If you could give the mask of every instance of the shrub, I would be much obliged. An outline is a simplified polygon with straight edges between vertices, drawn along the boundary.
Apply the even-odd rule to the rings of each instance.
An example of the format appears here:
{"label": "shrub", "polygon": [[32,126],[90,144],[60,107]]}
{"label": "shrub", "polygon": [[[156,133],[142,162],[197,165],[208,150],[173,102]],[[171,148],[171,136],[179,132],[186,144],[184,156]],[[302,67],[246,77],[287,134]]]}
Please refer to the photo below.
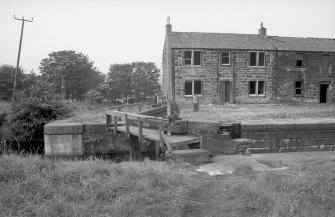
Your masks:
{"label": "shrub", "polygon": [[43,149],[43,126],[50,121],[66,117],[70,114],[70,110],[64,106],[59,95],[58,95],[51,89],[49,84],[43,81],[38,81],[37,83],[26,90],[17,94],[15,101],[12,106],[12,114],[10,117],[10,125],[13,130],[20,149],[22,148],[25,151],[36,152],[41,153]]}
{"label": "shrub", "polygon": [[93,89],[89,91],[84,95],[84,97],[88,102],[93,103],[102,103],[102,102],[104,98],[101,93]]}

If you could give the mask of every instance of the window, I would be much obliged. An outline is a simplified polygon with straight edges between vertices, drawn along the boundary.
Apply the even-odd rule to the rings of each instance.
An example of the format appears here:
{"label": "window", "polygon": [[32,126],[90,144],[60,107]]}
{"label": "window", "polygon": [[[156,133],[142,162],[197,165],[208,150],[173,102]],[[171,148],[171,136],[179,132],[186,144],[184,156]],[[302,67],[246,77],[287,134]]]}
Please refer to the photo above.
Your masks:
{"label": "window", "polygon": [[202,81],[194,80],[190,81],[185,81],[185,96],[191,96],[197,94],[197,95],[201,95],[202,93]]}
{"label": "window", "polygon": [[265,66],[265,52],[250,52],[250,66]]}
{"label": "window", "polygon": [[201,51],[184,51],[183,60],[184,58],[184,65],[189,65],[200,66],[202,61],[201,55]]}
{"label": "window", "polygon": [[296,60],[296,67],[303,67],[303,60],[302,55],[298,55],[297,59]]}
{"label": "window", "polygon": [[228,52],[222,52],[221,57],[221,64],[224,65],[230,65],[230,53]]}
{"label": "window", "polygon": [[265,85],[265,81],[249,81],[249,95],[264,95]]}
{"label": "window", "polygon": [[329,55],[323,55],[322,58],[322,72],[324,73],[328,73],[329,63]]}
{"label": "window", "polygon": [[301,81],[296,81],[295,84],[295,94],[298,95],[302,95],[302,90],[303,82]]}

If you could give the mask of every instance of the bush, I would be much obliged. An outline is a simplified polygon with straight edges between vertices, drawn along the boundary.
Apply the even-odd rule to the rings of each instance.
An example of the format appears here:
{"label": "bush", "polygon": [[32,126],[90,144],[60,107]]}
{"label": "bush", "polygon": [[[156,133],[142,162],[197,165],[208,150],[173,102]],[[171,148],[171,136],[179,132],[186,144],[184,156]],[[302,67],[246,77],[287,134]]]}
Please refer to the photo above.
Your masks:
{"label": "bush", "polygon": [[58,95],[51,89],[49,84],[43,81],[38,81],[37,83],[26,90],[17,94],[15,103],[12,106],[12,114],[10,117],[10,125],[13,130],[20,149],[25,151],[42,153],[43,149],[43,126],[50,121],[66,117],[70,114],[70,110],[64,106],[59,95]]}
{"label": "bush", "polygon": [[84,97],[88,102],[93,103],[102,103],[102,102],[104,98],[101,93],[97,91],[92,89],[93,90],[88,91],[84,96]]}

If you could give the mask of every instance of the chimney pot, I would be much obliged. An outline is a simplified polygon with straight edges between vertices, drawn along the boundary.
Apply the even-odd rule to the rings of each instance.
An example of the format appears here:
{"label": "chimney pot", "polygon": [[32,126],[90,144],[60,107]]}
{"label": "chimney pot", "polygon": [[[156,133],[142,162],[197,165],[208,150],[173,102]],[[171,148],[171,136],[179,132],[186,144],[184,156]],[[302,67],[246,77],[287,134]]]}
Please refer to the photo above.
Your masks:
{"label": "chimney pot", "polygon": [[266,37],[266,30],[268,29],[264,28],[263,23],[262,21],[261,23],[259,31],[258,29],[258,34],[262,37]]}
{"label": "chimney pot", "polygon": [[167,18],[166,30],[166,34],[168,34],[172,32],[172,25],[170,23],[170,17]]}

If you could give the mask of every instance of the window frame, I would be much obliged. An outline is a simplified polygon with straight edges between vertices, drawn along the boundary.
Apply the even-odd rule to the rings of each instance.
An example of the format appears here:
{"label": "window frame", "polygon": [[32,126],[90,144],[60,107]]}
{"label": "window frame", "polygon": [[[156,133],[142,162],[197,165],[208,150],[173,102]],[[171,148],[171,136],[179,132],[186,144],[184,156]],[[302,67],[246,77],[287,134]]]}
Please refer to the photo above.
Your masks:
{"label": "window frame", "polygon": [[[249,66],[252,67],[266,67],[266,60],[265,62],[266,52],[264,51],[249,51]],[[251,53],[256,53],[256,65],[251,65]],[[262,53],[264,54],[263,59],[263,61],[264,65],[259,65],[260,59],[260,55],[258,54]]]}
{"label": "window frame", "polygon": [[[297,57],[295,61],[295,68],[303,68],[304,66],[304,61],[303,54],[297,54]],[[298,66],[298,61],[301,61],[301,66]]]}
{"label": "window frame", "polygon": [[[183,64],[184,66],[188,66],[201,67],[203,62],[202,51],[200,50],[183,50]],[[197,52],[201,53],[199,54],[200,56],[200,64],[198,65],[193,64],[195,63],[195,54],[193,53]],[[185,59],[185,52],[191,52],[191,59]],[[185,60],[191,60],[191,64],[185,64]]]}
{"label": "window frame", "polygon": [[[203,81],[201,80],[185,80],[184,83],[184,96],[187,97],[193,97],[195,94],[195,82],[200,82],[200,90],[201,94],[198,94],[196,95],[201,97],[202,96],[203,88]],[[190,95],[186,95],[186,83],[190,83],[191,81],[192,85],[192,94]]]}
{"label": "window frame", "polygon": [[[229,52],[222,51],[221,54],[221,65],[224,66],[229,66],[231,63],[230,59],[231,61],[231,53]],[[228,54],[228,63],[223,63],[223,55],[224,53]],[[227,57],[226,55],[225,57]]]}
{"label": "window frame", "polygon": [[[265,92],[266,82],[265,80],[252,80],[248,81],[248,92],[249,96],[263,96],[261,97],[265,96]],[[255,94],[251,94],[250,92],[251,82],[255,82]],[[263,86],[262,90],[263,90],[262,92],[264,93],[260,94],[259,93],[259,82],[263,82]]]}
{"label": "window frame", "polygon": [[[296,80],[294,83],[294,95],[297,96],[303,96],[304,85],[304,81],[302,80]],[[301,84],[299,88],[297,87],[297,82],[301,82]],[[300,89],[301,93],[299,95],[297,92],[298,89]]]}

